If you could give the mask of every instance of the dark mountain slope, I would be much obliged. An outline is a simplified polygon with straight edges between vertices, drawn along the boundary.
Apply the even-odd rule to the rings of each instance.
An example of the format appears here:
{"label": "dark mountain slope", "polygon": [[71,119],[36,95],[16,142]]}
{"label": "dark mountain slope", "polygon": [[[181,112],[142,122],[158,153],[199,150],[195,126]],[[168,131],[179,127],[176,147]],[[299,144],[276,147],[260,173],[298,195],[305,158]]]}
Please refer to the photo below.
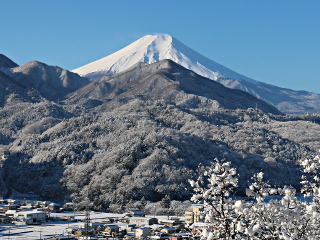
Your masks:
{"label": "dark mountain slope", "polygon": [[101,100],[110,99],[109,105],[118,100],[129,100],[138,97],[142,97],[148,99],[163,99],[167,101],[177,103],[182,100],[182,95],[193,95],[195,99],[184,104],[187,107],[193,108],[202,101],[215,101],[216,108],[233,109],[237,109],[258,108],[267,113],[281,114],[277,109],[245,92],[227,88],[216,82],[201,76],[185,68],[170,60],[164,60],[151,64],[140,64],[124,72],[110,76],[105,76],[92,82],[86,86],[67,96],[67,102],[76,102],[84,99],[93,98]]}
{"label": "dark mountain slope", "polygon": [[0,54],[0,69],[5,68],[13,68],[18,66],[18,64],[17,64],[10,59],[6,56],[2,54]]}
{"label": "dark mountain slope", "polygon": [[13,79],[2,72],[0,70],[0,107],[2,107],[7,104],[11,104],[19,102],[37,102],[41,100],[42,99],[39,93],[33,89],[29,88],[18,82]]}
{"label": "dark mountain slope", "polygon": [[50,66],[40,62],[36,61],[31,61],[21,66],[9,69],[3,70],[5,73],[26,86],[31,87],[35,89],[41,93],[47,99],[56,101],[62,99],[66,95],[84,86],[89,83],[89,80],[78,75],[74,73],[68,71],[56,66]]}

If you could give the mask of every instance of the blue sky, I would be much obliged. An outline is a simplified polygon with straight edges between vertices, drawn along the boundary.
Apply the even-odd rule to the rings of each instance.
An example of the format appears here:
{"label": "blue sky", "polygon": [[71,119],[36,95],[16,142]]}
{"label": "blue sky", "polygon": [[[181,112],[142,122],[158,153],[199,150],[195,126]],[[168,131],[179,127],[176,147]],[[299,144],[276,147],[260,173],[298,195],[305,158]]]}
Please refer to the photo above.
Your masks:
{"label": "blue sky", "polygon": [[305,90],[320,93],[320,0],[205,0],[201,1],[175,0],[148,1],[144,0],[119,0],[115,1],[103,0],[57,0],[53,1],[45,0],[0,0],[0,21],[1,25],[0,46],[0,53],[4,54],[20,65],[32,60],[36,60],[71,70],[108,55],[126,46],[144,35],[159,33],[168,33],[194,50],[219,63],[233,70],[256,80],[282,87],[298,90]]}

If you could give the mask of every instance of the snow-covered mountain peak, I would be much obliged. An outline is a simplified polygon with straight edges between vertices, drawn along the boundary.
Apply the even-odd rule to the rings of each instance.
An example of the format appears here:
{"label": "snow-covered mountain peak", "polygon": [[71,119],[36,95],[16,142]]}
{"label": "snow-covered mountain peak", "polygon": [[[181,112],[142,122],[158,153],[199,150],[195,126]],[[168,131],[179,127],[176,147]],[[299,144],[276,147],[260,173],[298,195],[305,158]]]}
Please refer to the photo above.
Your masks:
{"label": "snow-covered mountain peak", "polygon": [[171,49],[172,43],[172,37],[168,35],[162,34],[164,35],[148,35],[141,38],[124,48],[108,56],[88,64],[84,66],[72,71],[82,76],[86,76],[94,79],[106,74],[112,74],[120,72],[125,70],[131,67],[137,63],[142,62],[151,63],[162,60],[165,54]]}
{"label": "snow-covered mountain peak", "polygon": [[319,112],[320,95],[303,91],[295,91],[278,87],[257,81],[237,73],[211,60],[188,47],[170,35],[164,34],[157,35],[147,35],[141,38],[124,48],[108,56],[79,68],[72,71],[93,80],[107,74],[112,74],[125,71],[134,66],[138,66],[142,63],[150,64],[156,62],[166,59],[171,60],[184,67],[202,76],[209,78],[218,82],[229,88],[235,88],[249,93],[260,99],[265,101],[275,106],[281,111],[288,114],[302,114],[306,112]]}
{"label": "snow-covered mountain peak", "polygon": [[104,75],[117,73],[123,71],[140,62],[152,63],[166,59],[169,59],[184,67],[189,69],[201,75],[209,78],[215,80],[219,78],[231,78],[237,80],[246,80],[252,82],[256,82],[256,81],[241,75],[207,58],[188,47],[168,34],[161,34],[157,35],[147,35],[141,38],[124,48],[112,54],[74,70],[72,71],[82,76],[88,77],[94,79]]}

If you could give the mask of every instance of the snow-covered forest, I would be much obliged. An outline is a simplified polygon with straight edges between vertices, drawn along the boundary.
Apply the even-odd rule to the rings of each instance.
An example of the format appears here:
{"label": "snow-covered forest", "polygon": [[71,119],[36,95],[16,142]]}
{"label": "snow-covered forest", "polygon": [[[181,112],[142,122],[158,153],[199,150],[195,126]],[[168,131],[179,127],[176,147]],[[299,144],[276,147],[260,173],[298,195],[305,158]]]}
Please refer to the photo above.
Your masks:
{"label": "snow-covered forest", "polygon": [[319,115],[307,115],[300,117],[291,117],[267,115],[258,110],[252,109],[231,111],[223,109],[213,110],[205,108],[188,109],[159,100],[155,101],[145,101],[137,99],[108,111],[82,109],[78,106],[62,105],[51,102],[30,103],[8,106],[0,109],[0,120],[1,143],[9,146],[11,154],[4,165],[4,180],[7,185],[21,192],[32,191],[41,195],[44,199],[60,201],[69,200],[79,201],[88,197],[101,208],[107,207],[110,203],[145,198],[149,200],[158,200],[169,194],[172,199],[189,199],[192,191],[187,179],[196,178],[198,165],[207,166],[215,158],[231,161],[237,172],[241,173],[236,191],[242,195],[252,174],[263,171],[267,180],[273,185],[290,185],[300,188],[300,178],[298,161],[315,153],[319,147]]}
{"label": "snow-covered forest", "polygon": [[[71,84],[75,80],[59,68],[53,67],[37,62],[27,65],[20,74],[28,76],[15,80],[4,74],[0,74],[0,84],[3,90],[0,95],[0,144],[11,153],[3,162],[2,169],[1,190],[6,198],[14,190],[21,192],[32,192],[39,195],[45,200],[63,202],[70,201],[79,202],[87,198],[93,201],[96,209],[105,209],[114,204],[124,205],[133,200],[159,200],[168,195],[173,200],[189,200],[192,194],[192,188],[187,180],[197,178],[204,167],[210,166],[215,157],[230,162],[239,174],[238,183],[233,192],[238,195],[244,195],[251,175],[262,172],[271,186],[290,186],[301,189],[301,172],[300,161],[316,154],[320,146],[320,114],[307,114],[300,116],[286,116],[270,105],[242,91],[230,89],[194,73],[168,60],[153,64],[137,66],[123,73],[102,77],[80,88],[87,80],[76,86]],[[73,88],[67,87],[66,92],[72,92],[60,101],[46,96],[49,75],[51,82],[70,83]],[[31,87],[23,86],[22,79],[27,79]],[[45,78],[39,80],[39,73]]]}

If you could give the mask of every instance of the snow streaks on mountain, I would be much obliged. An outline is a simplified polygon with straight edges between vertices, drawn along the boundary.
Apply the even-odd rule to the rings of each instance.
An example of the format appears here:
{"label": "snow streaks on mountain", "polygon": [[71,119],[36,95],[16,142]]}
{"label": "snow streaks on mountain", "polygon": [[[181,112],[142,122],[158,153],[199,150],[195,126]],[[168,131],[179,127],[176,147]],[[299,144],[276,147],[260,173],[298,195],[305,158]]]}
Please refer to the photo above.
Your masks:
{"label": "snow streaks on mountain", "polygon": [[79,68],[72,71],[82,76],[89,77],[95,79],[104,75],[117,73],[127,69],[139,62],[151,63],[167,59],[169,59],[184,67],[189,69],[205,77],[215,80],[219,78],[230,78],[240,80],[254,81],[231,70],[201,55],[171,36],[166,34],[162,35],[148,35],[139,39],[128,46],[108,56]]}
{"label": "snow streaks on mountain", "polygon": [[169,35],[164,34],[162,35],[148,35],[141,38],[124,48],[108,56],[73,70],[73,72],[92,79],[96,79],[107,74],[114,74],[125,70],[140,62],[151,63],[167,59],[171,60],[186,68],[190,69],[198,74],[219,82],[229,88],[235,88],[249,93],[262,100],[263,100],[276,107],[281,111],[288,114],[302,114],[307,112],[312,113],[320,112],[320,95],[305,91],[296,91],[275,86],[254,80],[229,69],[209,59],[193,50]]}

